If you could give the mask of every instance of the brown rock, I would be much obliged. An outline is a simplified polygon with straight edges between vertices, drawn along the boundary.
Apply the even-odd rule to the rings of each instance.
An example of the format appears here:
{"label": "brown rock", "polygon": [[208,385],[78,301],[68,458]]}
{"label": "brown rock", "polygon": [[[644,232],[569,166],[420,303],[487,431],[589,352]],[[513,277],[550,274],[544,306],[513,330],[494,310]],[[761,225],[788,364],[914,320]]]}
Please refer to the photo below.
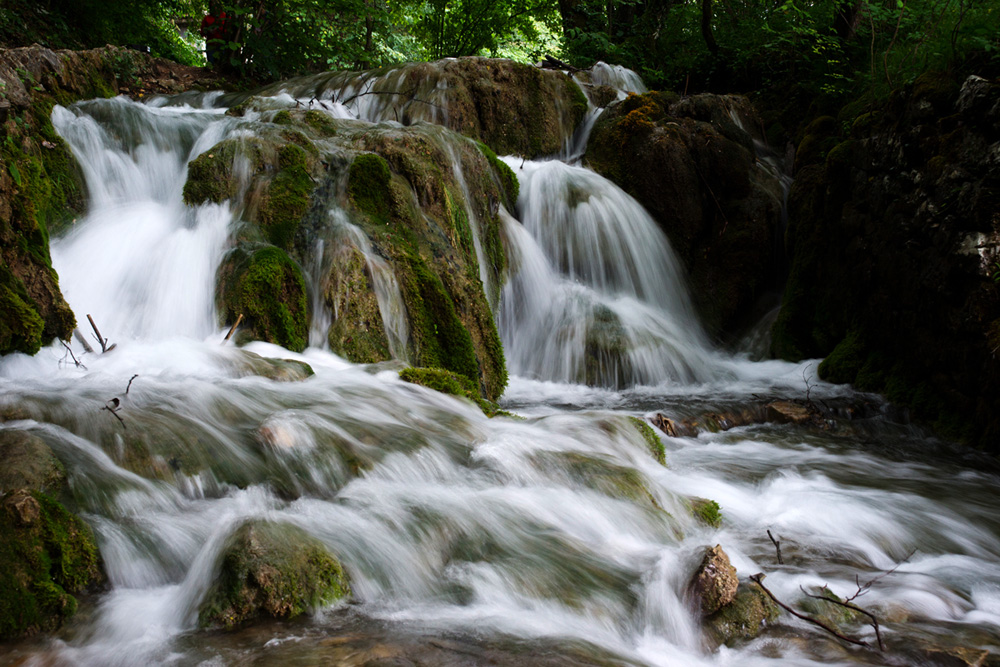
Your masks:
{"label": "brown rock", "polygon": [[768,420],[779,423],[807,424],[813,419],[807,407],[787,401],[774,401],[766,406]]}
{"label": "brown rock", "polygon": [[6,499],[4,504],[21,526],[31,526],[37,521],[41,513],[41,509],[38,501],[26,492],[22,490],[15,493]]}
{"label": "brown rock", "polygon": [[702,614],[706,616],[711,615],[734,600],[739,583],[735,568],[731,564],[728,557],[719,544],[706,550],[703,560],[694,578],[692,586],[693,593],[700,602]]}

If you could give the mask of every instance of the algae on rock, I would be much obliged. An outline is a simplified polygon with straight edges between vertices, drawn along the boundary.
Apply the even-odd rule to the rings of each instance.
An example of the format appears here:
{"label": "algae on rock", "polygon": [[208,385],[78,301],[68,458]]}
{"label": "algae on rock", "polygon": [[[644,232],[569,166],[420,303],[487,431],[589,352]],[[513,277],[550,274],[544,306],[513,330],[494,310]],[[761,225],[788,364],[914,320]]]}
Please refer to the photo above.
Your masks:
{"label": "algae on rock", "polygon": [[298,527],[286,524],[258,520],[245,523],[229,538],[220,559],[219,572],[199,609],[199,623],[204,626],[219,626],[229,629],[263,618],[291,618],[332,603],[350,595],[350,586],[342,566],[321,542]]}

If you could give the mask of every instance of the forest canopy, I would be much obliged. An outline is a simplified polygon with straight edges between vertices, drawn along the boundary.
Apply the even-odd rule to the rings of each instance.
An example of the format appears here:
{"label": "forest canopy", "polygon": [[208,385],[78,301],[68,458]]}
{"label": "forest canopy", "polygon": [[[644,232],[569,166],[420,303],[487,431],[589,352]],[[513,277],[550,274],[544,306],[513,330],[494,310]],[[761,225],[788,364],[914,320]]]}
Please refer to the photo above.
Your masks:
{"label": "forest canopy", "polygon": [[38,42],[56,48],[89,48],[109,43],[132,46],[188,64],[204,64],[204,44],[199,29],[203,15],[225,11],[228,19],[226,34],[219,41],[220,67],[260,82],[311,71],[378,67],[408,61],[472,55],[503,56],[530,63],[548,55],[581,68],[601,59],[637,70],[651,86],[681,90],[749,90],[794,82],[811,94],[844,98],[864,94],[882,95],[929,69],[997,68],[1000,61],[1000,9],[994,0],[579,0],[223,0],[217,4],[208,0],[6,0],[0,10],[0,44],[8,47]]}

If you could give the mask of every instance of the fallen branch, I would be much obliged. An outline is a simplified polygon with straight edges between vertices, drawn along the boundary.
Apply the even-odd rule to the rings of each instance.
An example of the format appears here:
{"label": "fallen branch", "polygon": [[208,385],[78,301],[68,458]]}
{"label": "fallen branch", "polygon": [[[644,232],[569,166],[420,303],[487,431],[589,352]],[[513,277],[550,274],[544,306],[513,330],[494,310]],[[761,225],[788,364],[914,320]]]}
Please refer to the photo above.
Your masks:
{"label": "fallen branch", "polygon": [[[123,428],[127,430],[127,427],[122,417],[118,413],[122,408],[122,401],[117,397],[113,397],[107,401],[105,406],[100,409],[109,411],[121,424]],[[130,379],[127,385],[125,396],[127,396],[130,390],[132,382],[140,375],[134,374]]]}
{"label": "fallen branch", "polygon": [[774,602],[789,613],[796,617],[813,624],[821,628],[841,640],[854,645],[870,648],[869,644],[863,641],[846,636],[823,622],[809,616],[799,613],[789,606],[782,602],[768,589],[763,585],[762,581],[765,576],[763,573],[758,573],[749,577],[751,581],[757,584],[766,595]]}
{"label": "fallen branch", "polygon": [[[833,598],[809,593],[800,585],[800,589],[807,597],[831,603],[863,614],[869,618],[874,629],[880,650],[885,652],[885,646],[882,638],[878,621],[874,614],[849,602],[840,600]],[[824,589],[829,590],[825,585]]]}
{"label": "fallen branch", "polygon": [[94,351],[85,337],[78,329],[74,329],[74,338],[83,346],[84,350],[88,353],[93,353]]}
{"label": "fallen branch", "polygon": [[243,319],[243,315],[244,314],[240,313],[235,323],[232,325],[224,339],[223,344],[229,341],[232,336]]}
{"label": "fallen branch", "polygon": [[132,382],[140,375],[136,374],[130,378],[130,379],[127,386],[125,394],[128,395]]}
{"label": "fallen branch", "polygon": [[[85,370],[87,370],[86,366],[78,359],[77,359],[70,346],[65,343],[64,341],[60,340],[60,342],[64,347],[72,358],[74,363],[77,368],[82,368]],[[65,359],[64,355],[63,362]]]}
{"label": "fallen branch", "polygon": [[117,344],[107,345],[108,340],[102,336],[93,318],[90,314],[87,314],[87,318],[93,328],[96,338],[102,349],[102,354],[113,350]]}
{"label": "fallen branch", "polygon": [[769,528],[766,533],[774,545],[776,549],[777,561],[780,566],[784,564],[780,548],[780,541],[776,540],[773,536]]}

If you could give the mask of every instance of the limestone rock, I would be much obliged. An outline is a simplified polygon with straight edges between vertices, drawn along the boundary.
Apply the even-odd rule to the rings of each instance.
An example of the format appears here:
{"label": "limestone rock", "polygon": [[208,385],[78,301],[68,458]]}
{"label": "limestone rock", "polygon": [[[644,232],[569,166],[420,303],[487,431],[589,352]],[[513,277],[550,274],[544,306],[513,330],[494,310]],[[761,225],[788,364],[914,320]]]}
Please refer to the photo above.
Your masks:
{"label": "limestone rock", "polygon": [[692,588],[694,595],[699,601],[702,614],[707,617],[729,604],[734,600],[739,583],[735,568],[731,564],[727,555],[722,549],[720,545],[706,549],[705,554],[692,582]]}
{"label": "limestone rock", "polygon": [[730,645],[738,641],[747,640],[757,637],[767,624],[776,620],[779,614],[779,609],[756,584],[741,582],[731,603],[706,618],[704,622],[708,637],[713,643]]}

